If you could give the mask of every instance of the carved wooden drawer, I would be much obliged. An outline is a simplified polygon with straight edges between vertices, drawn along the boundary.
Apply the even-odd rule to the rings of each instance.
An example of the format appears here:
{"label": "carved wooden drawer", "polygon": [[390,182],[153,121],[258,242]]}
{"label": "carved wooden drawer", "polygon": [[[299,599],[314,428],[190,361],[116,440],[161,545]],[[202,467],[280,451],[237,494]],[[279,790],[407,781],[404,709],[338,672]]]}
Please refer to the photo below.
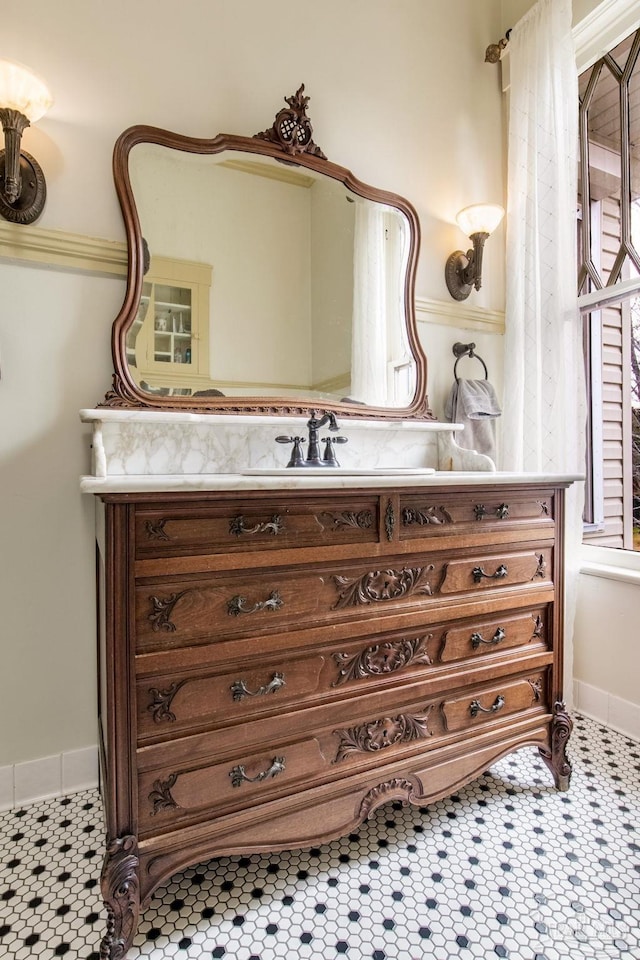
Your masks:
{"label": "carved wooden drawer", "polygon": [[163,769],[140,773],[138,786],[141,834],[186,820],[194,822],[208,815],[217,808],[241,806],[267,798],[274,792],[316,777],[328,765],[316,738],[308,737],[299,741],[220,762],[194,766],[184,764],[178,769]]}
{"label": "carved wooden drawer", "polygon": [[364,494],[350,496],[336,505],[335,496],[324,499],[317,496],[294,503],[279,502],[275,499],[264,501],[240,500],[231,507],[228,502],[218,505],[195,502],[187,505],[168,508],[141,508],[136,513],[135,527],[136,558],[147,558],[286,549],[292,547],[337,545],[355,543],[372,543],[378,540],[378,497]]}
{"label": "carved wooden drawer", "polygon": [[470,729],[494,719],[506,717],[534,708],[548,709],[549,705],[547,671],[539,671],[526,678],[515,681],[503,681],[484,688],[471,690],[464,694],[444,701],[441,707],[445,731],[450,732],[457,732]]}
{"label": "carved wooden drawer", "polygon": [[444,664],[511,650],[526,647],[530,649],[539,643],[551,648],[551,638],[549,634],[549,611],[545,606],[530,611],[520,612],[507,612],[497,617],[474,620],[463,625],[455,624],[443,629],[436,661]]}
{"label": "carved wooden drawer", "polygon": [[138,741],[160,736],[173,736],[191,728],[223,721],[241,721],[269,709],[282,709],[317,691],[326,657],[317,654],[306,658],[270,660],[250,663],[223,674],[208,674],[202,670],[190,676],[175,678],[171,676],[138,678],[137,684]]}
{"label": "carved wooden drawer", "polygon": [[526,495],[515,493],[452,494],[437,492],[432,493],[427,489],[418,494],[403,495],[400,499],[400,539],[408,539],[449,535],[453,532],[459,533],[465,530],[474,533],[498,529],[513,529],[521,527],[530,527],[540,532],[545,529],[553,531],[555,506],[553,496],[544,491]]}
{"label": "carved wooden drawer", "polygon": [[[222,671],[213,669],[206,662],[186,675],[177,668],[171,673],[168,669],[177,658],[172,652],[157,653],[156,660],[167,661],[166,673],[140,675],[137,681],[137,718],[139,743],[174,737],[191,730],[226,722],[241,722],[262,713],[270,713],[342,696],[349,690],[363,692],[422,677],[429,679],[452,664],[513,654],[515,649],[526,647],[529,653],[549,648],[548,611],[545,605],[532,609],[509,611],[498,617],[432,624],[421,629],[385,632],[374,640],[370,637],[347,641],[306,653],[304,649],[276,655],[266,655]],[[210,659],[215,663],[215,650],[213,646]]]}
{"label": "carved wooden drawer", "polygon": [[552,547],[544,546],[543,548],[483,555],[476,554],[472,559],[457,559],[446,563],[439,593],[443,595],[470,590],[483,590],[500,586],[510,586],[550,580]]}
{"label": "carved wooden drawer", "polygon": [[139,652],[158,650],[221,639],[247,637],[266,630],[272,632],[365,617],[373,613],[383,615],[426,604],[457,594],[550,583],[551,548],[546,545],[540,549],[516,550],[487,554],[479,550],[471,552],[469,557],[448,558],[441,554],[378,560],[379,566],[354,562],[301,568],[283,568],[252,574],[216,575],[152,581],[140,580],[136,587],[136,622],[137,648]]}

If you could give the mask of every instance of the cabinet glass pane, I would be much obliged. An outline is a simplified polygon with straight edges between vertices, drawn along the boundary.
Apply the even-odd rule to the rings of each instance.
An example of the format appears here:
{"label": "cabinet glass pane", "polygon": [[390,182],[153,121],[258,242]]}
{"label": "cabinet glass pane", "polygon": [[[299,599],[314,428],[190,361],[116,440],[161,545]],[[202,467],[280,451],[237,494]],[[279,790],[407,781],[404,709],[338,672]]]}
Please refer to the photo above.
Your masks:
{"label": "cabinet glass pane", "polygon": [[154,361],[159,362],[192,364],[192,317],[191,313],[192,299],[192,292],[190,288],[157,283],[154,288],[155,298],[154,325]]}

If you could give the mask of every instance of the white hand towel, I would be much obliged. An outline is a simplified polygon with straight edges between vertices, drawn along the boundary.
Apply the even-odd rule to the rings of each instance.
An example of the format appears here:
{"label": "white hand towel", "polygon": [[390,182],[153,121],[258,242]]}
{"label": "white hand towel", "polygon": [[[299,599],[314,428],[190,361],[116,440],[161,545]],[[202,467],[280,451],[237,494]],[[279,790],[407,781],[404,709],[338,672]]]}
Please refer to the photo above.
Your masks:
{"label": "white hand towel", "polygon": [[445,405],[445,416],[449,422],[461,423],[465,428],[463,432],[456,434],[456,444],[467,449],[471,449],[488,456],[496,462],[495,420],[502,412],[493,387],[487,380],[469,380],[461,379],[453,384]]}

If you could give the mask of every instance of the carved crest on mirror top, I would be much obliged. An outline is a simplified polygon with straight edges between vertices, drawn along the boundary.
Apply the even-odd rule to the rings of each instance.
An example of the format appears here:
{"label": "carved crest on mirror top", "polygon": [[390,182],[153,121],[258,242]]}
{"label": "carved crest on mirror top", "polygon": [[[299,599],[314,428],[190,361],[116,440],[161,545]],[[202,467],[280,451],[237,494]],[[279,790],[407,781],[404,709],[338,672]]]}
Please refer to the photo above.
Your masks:
{"label": "carved crest on mirror top", "polygon": [[[278,111],[271,127],[250,137],[222,133],[210,139],[192,138],[156,127],[141,125],[130,127],[116,141],[113,158],[114,181],[123,216],[127,238],[128,266],[125,300],[112,328],[113,383],[100,406],[113,408],[182,411],[192,413],[299,416],[309,416],[320,409],[348,417],[396,420],[405,419],[436,419],[429,407],[426,391],[427,362],[417,334],[414,301],[415,277],[420,237],[419,221],[413,206],[402,196],[361,182],[347,169],[329,161],[313,138],[313,128],[307,113],[309,99],[302,84],[293,96],[284,98],[287,106]],[[323,399],[294,396],[225,396],[215,389],[204,391],[199,396],[159,395],[147,392],[135,381],[128,366],[126,348],[127,334],[136,316],[146,273],[149,269],[149,251],[141,227],[129,170],[129,154],[137,144],[151,144],[188,154],[207,156],[231,150],[274,159],[291,166],[305,168],[338,181],[356,196],[393,208],[407,219],[409,240],[402,283],[406,329],[404,333],[413,361],[415,389],[412,401],[405,407],[367,405],[345,398]],[[246,272],[249,277],[252,269],[247,263]]]}

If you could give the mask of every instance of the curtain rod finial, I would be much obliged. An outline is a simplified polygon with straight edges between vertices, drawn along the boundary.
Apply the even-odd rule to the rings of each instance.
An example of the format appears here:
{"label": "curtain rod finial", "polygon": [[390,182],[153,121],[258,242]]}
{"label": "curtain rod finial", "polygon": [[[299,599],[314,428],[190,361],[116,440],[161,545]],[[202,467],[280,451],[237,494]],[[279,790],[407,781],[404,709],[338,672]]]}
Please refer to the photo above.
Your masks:
{"label": "curtain rod finial", "polygon": [[501,59],[502,53],[508,44],[508,41],[511,29],[506,32],[506,36],[497,43],[492,43],[486,48],[485,57],[485,62],[496,63]]}

